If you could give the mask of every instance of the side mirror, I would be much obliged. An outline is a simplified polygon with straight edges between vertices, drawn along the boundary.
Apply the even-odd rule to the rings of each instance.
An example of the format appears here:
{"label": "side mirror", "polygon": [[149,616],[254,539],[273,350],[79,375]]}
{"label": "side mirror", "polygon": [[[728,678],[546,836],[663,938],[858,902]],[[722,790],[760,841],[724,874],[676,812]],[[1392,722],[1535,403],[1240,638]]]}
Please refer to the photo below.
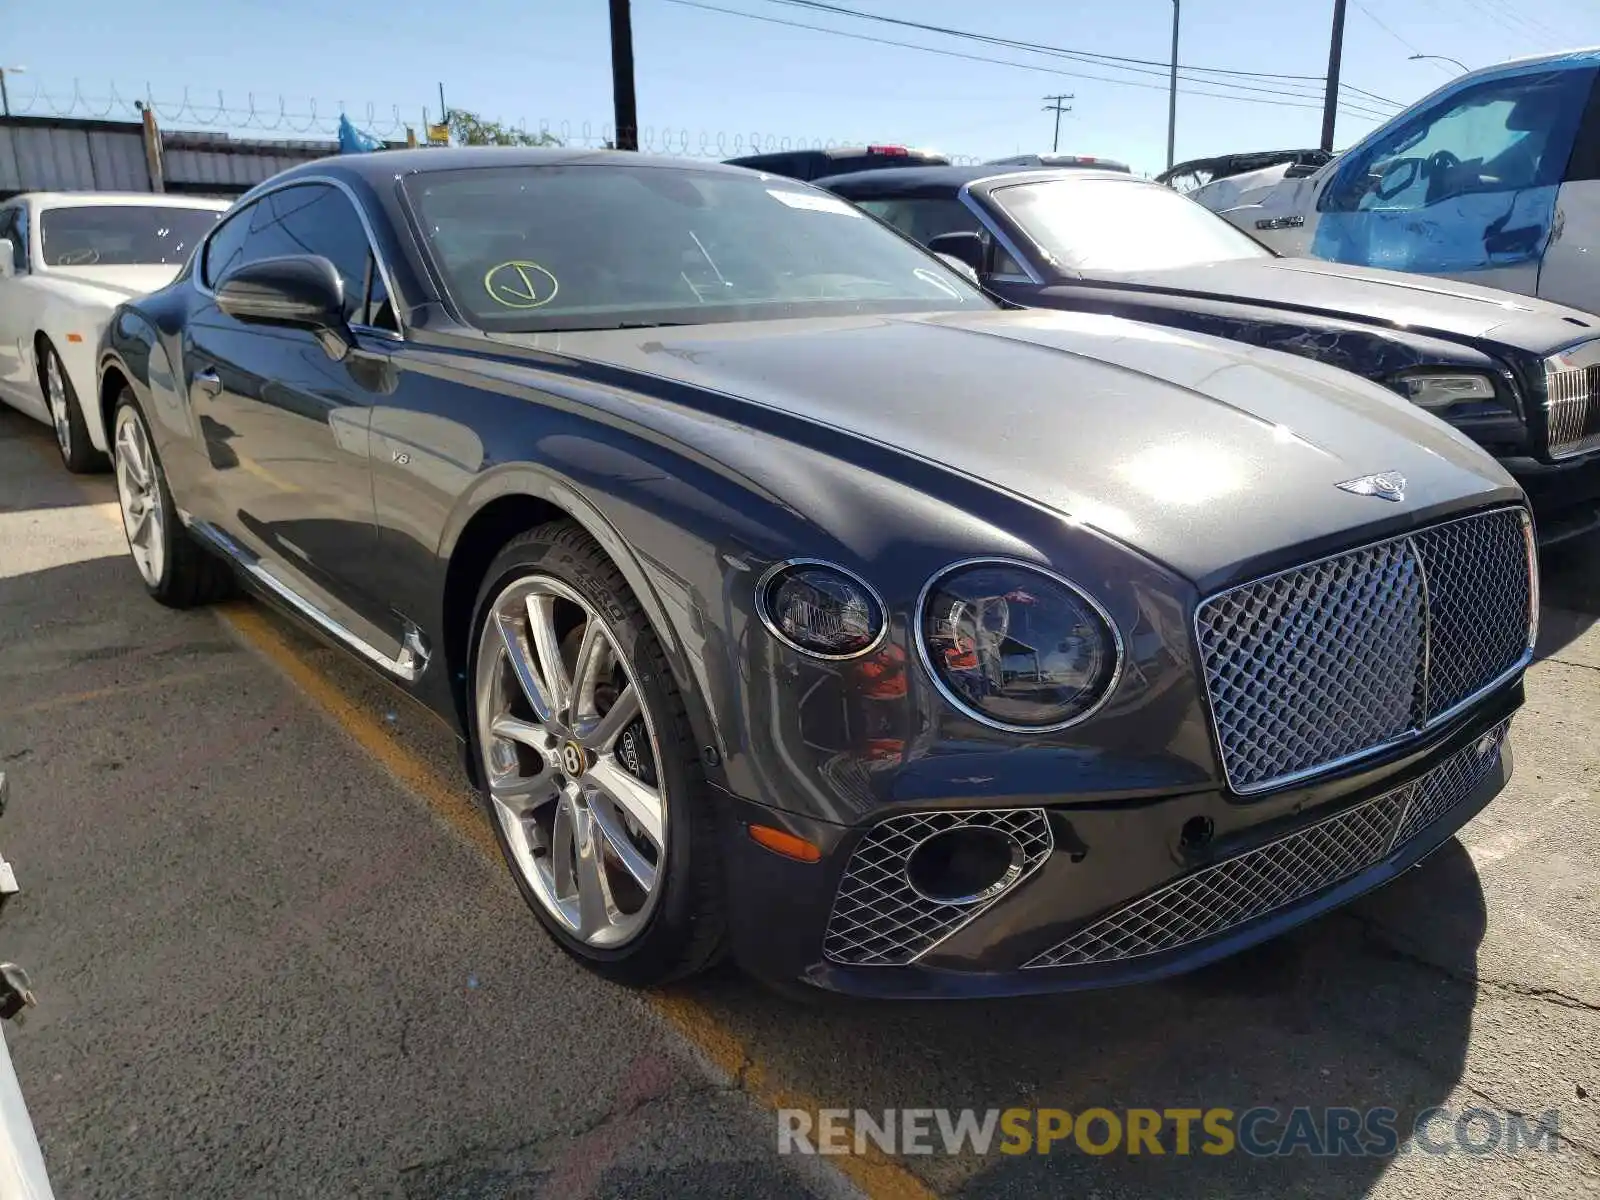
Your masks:
{"label": "side mirror", "polygon": [[345,328],[343,282],[331,262],[317,255],[297,255],[264,259],[249,263],[228,274],[216,287],[216,303],[223,312],[240,321],[298,327],[313,330],[341,331]]}
{"label": "side mirror", "polygon": [[15,274],[14,264],[14,247],[10,239],[0,239],[0,279],[9,278]]}
{"label": "side mirror", "polygon": [[927,248],[936,254],[956,259],[965,264],[974,272],[982,272],[984,247],[982,237],[974,232],[952,232],[936,236],[929,241]]}

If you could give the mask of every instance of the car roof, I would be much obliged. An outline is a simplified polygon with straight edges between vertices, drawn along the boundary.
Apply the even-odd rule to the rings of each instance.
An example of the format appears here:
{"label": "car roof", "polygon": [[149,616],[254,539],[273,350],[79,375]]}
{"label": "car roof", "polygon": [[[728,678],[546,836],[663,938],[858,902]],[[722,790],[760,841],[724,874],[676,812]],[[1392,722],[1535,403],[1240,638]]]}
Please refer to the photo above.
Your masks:
{"label": "car roof", "polygon": [[1042,167],[985,164],[976,165],[881,169],[853,172],[818,180],[818,186],[846,194],[859,192],[888,197],[898,195],[906,196],[921,192],[931,192],[1002,180],[1008,183],[1101,179],[1147,182],[1122,171],[1105,171],[1086,168]]}
{"label": "car roof", "polygon": [[471,146],[388,150],[369,153],[335,155],[298,165],[273,177],[272,182],[303,174],[334,174],[359,177],[371,183],[395,177],[436,171],[496,167],[547,166],[586,164],[637,166],[731,172],[744,170],[709,159],[643,154],[631,151],[560,147],[546,148]]}
{"label": "car roof", "polygon": [[11,199],[25,201],[36,208],[58,208],[91,206],[178,207],[226,210],[233,201],[205,197],[160,193],[95,191],[73,192],[41,192],[22,192]]}

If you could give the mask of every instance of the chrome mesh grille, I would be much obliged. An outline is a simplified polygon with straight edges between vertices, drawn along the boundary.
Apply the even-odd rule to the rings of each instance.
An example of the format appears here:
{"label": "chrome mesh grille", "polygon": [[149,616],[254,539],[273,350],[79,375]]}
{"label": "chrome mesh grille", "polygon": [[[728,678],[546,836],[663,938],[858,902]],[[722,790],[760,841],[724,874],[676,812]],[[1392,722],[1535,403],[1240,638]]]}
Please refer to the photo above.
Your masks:
{"label": "chrome mesh grille", "polygon": [[869,829],[853,851],[840,882],[824,939],[824,956],[843,965],[894,966],[910,963],[996,902],[1005,892],[980,903],[959,905],[929,900],[911,888],[904,867],[917,845],[929,836],[966,825],[988,826],[1012,834],[1024,848],[1023,869],[1007,893],[1031,875],[1053,851],[1053,841],[1043,809],[932,812],[902,815],[885,820]]}
{"label": "chrome mesh grille", "polygon": [[1203,602],[1196,611],[1196,633],[1217,739],[1229,785],[1238,793],[1252,793],[1283,785],[1413,735],[1513,669],[1527,653],[1531,619],[1531,530],[1521,509],[1504,509],[1457,520],[1330,558],[1231,589]]}
{"label": "chrome mesh grille", "polygon": [[1499,760],[1510,720],[1416,780],[1351,809],[1263,846],[1205,868],[1098,919],[1024,965],[1031,967],[1086,966],[1165,952],[1209,938],[1315,894],[1379,863],[1388,853],[1442,817],[1469,794]]}
{"label": "chrome mesh grille", "polygon": [[1546,375],[1546,405],[1549,449],[1553,457],[1566,457],[1600,447],[1600,364],[1548,371]]}
{"label": "chrome mesh grille", "polygon": [[1524,539],[1522,518],[1517,510],[1503,510],[1467,520],[1452,522],[1423,531],[1412,538],[1426,568],[1429,624],[1427,698],[1429,720],[1449,711],[1515,664],[1527,652],[1531,617],[1528,542]]}

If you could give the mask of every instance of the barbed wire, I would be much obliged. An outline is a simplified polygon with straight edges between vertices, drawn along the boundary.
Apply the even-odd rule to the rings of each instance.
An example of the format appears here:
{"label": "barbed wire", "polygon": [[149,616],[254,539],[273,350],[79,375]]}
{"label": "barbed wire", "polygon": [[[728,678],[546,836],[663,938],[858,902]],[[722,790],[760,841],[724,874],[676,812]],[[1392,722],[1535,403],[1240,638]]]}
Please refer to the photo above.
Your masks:
{"label": "barbed wire", "polygon": [[[284,135],[336,134],[340,117],[345,115],[362,131],[384,140],[403,139],[409,129],[423,135],[424,106],[417,106],[418,120],[407,120],[400,104],[352,106],[342,101],[330,107],[312,98],[292,106],[287,97],[259,97],[247,92],[244,104],[230,103],[223,90],[202,99],[186,86],[179,97],[158,98],[148,85],[140,95],[123,94],[113,83],[105,95],[88,95],[75,78],[70,94],[49,91],[36,80],[29,80],[31,95],[12,95],[10,109],[14,115],[62,119],[139,120],[141,106],[149,108],[163,128],[178,133],[178,126],[243,133],[256,132]],[[759,153],[832,149],[857,143],[839,139],[824,139],[749,131],[739,132],[694,130],[682,126],[641,126],[637,138],[640,151],[685,157],[727,158]],[[549,135],[565,146],[598,149],[616,144],[615,125],[603,121],[524,121],[508,126],[528,136]],[[976,155],[947,155],[952,162],[966,164],[982,161]]]}

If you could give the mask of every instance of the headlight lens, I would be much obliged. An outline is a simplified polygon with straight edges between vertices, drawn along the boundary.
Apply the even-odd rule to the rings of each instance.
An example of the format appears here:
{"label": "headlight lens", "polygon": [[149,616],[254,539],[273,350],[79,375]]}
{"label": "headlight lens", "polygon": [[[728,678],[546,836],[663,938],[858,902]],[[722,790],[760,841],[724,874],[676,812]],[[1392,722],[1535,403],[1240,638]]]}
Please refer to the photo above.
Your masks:
{"label": "headlight lens", "polygon": [[793,648],[816,657],[831,659],[853,658],[872,650],[882,638],[886,629],[883,604],[866,583],[838,566],[806,559],[780,564],[767,572],[757,585],[757,610],[764,623],[775,636]]}
{"label": "headlight lens", "polygon": [[1397,382],[1402,392],[1412,403],[1434,412],[1442,412],[1463,403],[1472,406],[1496,400],[1496,390],[1493,380],[1486,375],[1474,373],[1447,374],[1427,373],[1399,377]]}
{"label": "headlight lens", "polygon": [[954,566],[930,582],[919,611],[921,646],[928,669],[952,703],[987,724],[1014,732],[1045,732],[1067,727],[1089,715],[1108,696],[1120,666],[1120,648],[1115,630],[1106,613],[1066,581],[1020,564],[986,562]]}

